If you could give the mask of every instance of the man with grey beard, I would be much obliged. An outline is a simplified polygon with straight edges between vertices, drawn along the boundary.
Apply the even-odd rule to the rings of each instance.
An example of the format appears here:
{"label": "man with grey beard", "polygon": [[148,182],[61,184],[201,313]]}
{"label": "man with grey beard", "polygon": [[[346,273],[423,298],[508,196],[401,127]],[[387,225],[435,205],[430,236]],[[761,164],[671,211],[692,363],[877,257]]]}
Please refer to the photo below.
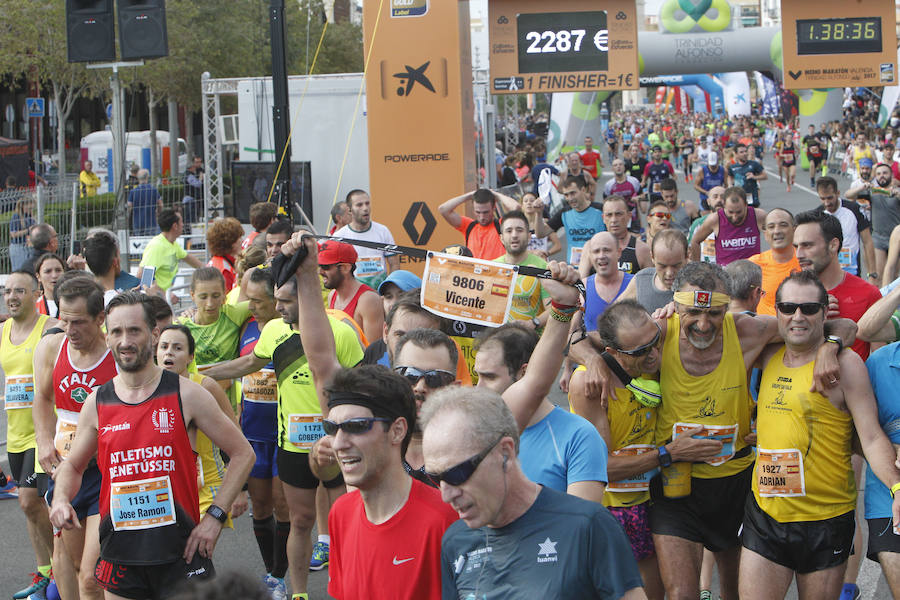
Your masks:
{"label": "man with grey beard", "polygon": [[[715,553],[718,565],[722,599],[738,599],[739,528],[743,517],[743,507],[750,489],[753,456],[745,438],[750,434],[750,404],[748,388],[748,373],[767,344],[780,340],[776,320],[769,316],[735,315],[727,312],[732,284],[729,275],[718,265],[693,261],[680,270],[674,281],[674,310],[656,321],[660,328],[661,359],[660,382],[664,402],[657,411],[656,443],[663,445],[690,428],[703,427],[700,436],[719,441],[722,448],[715,458],[691,465],[690,489],[676,494],[664,489],[660,475],[651,480],[650,491],[654,504],[649,518],[667,597],[678,600],[693,600],[699,596],[699,577],[704,545]],[[839,386],[837,357],[841,344],[849,344],[855,337],[856,325],[845,318],[827,322],[826,333],[833,334],[834,342],[824,344],[818,349],[816,379],[817,390]],[[586,361],[588,372],[605,370],[593,356]],[[663,469],[672,465],[671,458],[661,451],[659,461]],[[596,378],[605,389],[610,374]]]}

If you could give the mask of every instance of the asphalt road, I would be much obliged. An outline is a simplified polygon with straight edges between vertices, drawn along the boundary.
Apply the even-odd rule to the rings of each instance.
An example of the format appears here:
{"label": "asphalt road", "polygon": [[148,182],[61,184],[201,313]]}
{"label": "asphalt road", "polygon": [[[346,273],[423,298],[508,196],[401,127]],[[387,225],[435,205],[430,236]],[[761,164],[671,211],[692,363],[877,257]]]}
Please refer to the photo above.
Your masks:
{"label": "asphalt road", "polygon": [[[33,555],[27,535],[24,518],[15,500],[2,500],[0,504],[0,533],[3,549],[0,553],[0,600],[9,598],[29,580],[28,574],[35,569]],[[263,573],[263,565],[253,536],[251,519],[245,515],[235,521],[235,531],[224,531],[215,552],[214,560],[218,572],[237,571],[256,577]],[[803,182],[809,183],[805,173],[798,173],[798,180],[802,185],[795,185],[790,193],[786,192],[784,184],[779,182],[777,174],[771,169],[772,161],[768,160],[769,179],[761,183],[761,201],[764,209],[783,207],[795,213],[812,208],[818,205],[818,197]],[[864,558],[858,581],[864,600],[888,600],[891,596],[878,564]],[[310,574],[310,599],[327,599],[327,571]],[[683,182],[683,176],[680,182],[683,198],[696,200],[697,196],[690,185]],[[551,394],[552,401],[566,406],[565,396],[557,390]],[[8,473],[4,441],[0,449],[0,466]],[[5,439],[5,413],[0,415],[0,436]],[[849,180],[841,179],[839,185],[842,192],[849,187]],[[787,597],[793,600],[798,597],[794,586]]]}

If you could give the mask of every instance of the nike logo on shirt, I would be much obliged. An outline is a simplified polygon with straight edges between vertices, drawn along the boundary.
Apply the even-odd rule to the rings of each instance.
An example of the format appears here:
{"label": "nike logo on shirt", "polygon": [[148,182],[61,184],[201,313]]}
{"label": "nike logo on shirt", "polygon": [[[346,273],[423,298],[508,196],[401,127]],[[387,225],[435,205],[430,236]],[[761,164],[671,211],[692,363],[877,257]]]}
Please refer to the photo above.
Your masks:
{"label": "nike logo on shirt", "polygon": [[414,560],[415,557],[408,558],[400,560],[397,559],[396,554],[393,558],[393,563],[394,565],[398,565]]}

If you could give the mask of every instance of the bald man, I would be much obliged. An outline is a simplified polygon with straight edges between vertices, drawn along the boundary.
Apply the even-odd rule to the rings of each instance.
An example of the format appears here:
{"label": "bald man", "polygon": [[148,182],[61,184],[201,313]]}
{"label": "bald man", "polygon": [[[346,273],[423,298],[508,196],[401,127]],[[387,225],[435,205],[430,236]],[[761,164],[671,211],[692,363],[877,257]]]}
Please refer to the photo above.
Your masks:
{"label": "bald man", "polygon": [[[586,292],[584,303],[584,318],[586,327],[589,332],[596,330],[598,317],[624,292],[632,278],[632,274],[619,270],[618,263],[621,254],[617,238],[609,232],[599,232],[592,237],[589,244],[591,265],[595,271],[594,275],[588,276],[584,281]],[[578,313],[573,321],[578,319]]]}

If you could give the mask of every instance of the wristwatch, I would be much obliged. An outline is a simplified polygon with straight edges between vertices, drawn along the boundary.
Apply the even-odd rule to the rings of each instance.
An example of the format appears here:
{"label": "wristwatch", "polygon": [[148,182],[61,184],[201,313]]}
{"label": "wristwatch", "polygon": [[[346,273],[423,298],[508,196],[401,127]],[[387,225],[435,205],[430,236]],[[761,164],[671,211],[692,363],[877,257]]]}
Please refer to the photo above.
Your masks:
{"label": "wristwatch", "polygon": [[840,353],[844,348],[843,340],[839,337],[835,335],[828,335],[825,337],[825,341],[837,344],[838,348],[838,353]]}
{"label": "wristwatch", "polygon": [[541,326],[540,322],[537,317],[532,317],[531,320],[531,322],[535,328],[539,328]]}
{"label": "wristwatch", "polygon": [[219,507],[213,504],[207,509],[206,513],[223,524],[227,521],[228,516],[226,511]]}
{"label": "wristwatch", "polygon": [[869,274],[868,272],[868,277],[871,278],[876,278],[877,280],[878,275],[877,273],[871,272]]}
{"label": "wristwatch", "polygon": [[670,467],[673,461],[671,455],[668,451],[665,445],[658,446],[658,461],[661,467]]}

